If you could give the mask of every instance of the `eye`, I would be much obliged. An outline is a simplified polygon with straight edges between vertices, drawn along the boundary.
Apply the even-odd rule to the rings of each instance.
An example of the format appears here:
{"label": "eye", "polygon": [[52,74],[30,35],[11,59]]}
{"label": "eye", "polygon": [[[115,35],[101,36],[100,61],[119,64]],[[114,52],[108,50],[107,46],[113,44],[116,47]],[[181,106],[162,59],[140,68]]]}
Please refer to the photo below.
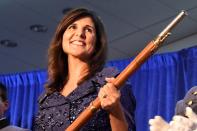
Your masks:
{"label": "eye", "polygon": [[76,29],[78,27],[75,25],[71,25],[66,29],[70,29],[68,30],[72,29]]}
{"label": "eye", "polygon": [[85,27],[85,32],[93,33],[95,31],[90,27]]}

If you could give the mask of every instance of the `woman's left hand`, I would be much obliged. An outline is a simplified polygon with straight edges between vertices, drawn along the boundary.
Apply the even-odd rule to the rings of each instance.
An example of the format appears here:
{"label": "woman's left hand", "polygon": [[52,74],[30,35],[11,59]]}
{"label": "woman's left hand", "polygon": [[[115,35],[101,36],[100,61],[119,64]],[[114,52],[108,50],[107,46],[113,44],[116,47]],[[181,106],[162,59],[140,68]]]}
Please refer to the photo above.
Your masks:
{"label": "woman's left hand", "polygon": [[115,78],[107,78],[105,79],[107,82],[107,84],[102,87],[99,92],[98,96],[101,102],[101,106],[103,110],[104,109],[110,112],[113,112],[113,108],[114,109],[120,106],[121,105],[120,102],[120,91],[114,86],[113,82]]}

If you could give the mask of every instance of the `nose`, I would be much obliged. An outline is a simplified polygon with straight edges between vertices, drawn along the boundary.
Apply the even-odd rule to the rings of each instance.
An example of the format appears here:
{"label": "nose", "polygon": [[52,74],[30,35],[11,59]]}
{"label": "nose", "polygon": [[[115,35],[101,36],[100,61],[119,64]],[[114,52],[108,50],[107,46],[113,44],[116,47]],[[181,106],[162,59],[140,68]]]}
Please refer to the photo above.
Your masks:
{"label": "nose", "polygon": [[83,38],[86,38],[85,31],[82,29],[78,29],[76,32],[76,36]]}

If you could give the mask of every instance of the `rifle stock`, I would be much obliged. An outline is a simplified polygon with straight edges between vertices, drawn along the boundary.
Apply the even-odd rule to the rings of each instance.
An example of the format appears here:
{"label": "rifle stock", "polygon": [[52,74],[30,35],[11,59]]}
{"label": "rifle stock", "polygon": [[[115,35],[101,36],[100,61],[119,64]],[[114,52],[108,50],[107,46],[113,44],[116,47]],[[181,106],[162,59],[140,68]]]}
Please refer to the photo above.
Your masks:
{"label": "rifle stock", "polygon": [[[155,52],[168,36],[170,33],[170,32],[187,14],[185,11],[181,11],[175,18],[156,38],[149,43],[148,44],[135,58],[120,74],[116,77],[113,83],[118,89],[122,86],[125,82],[140,66]],[[90,103],[90,104],[78,117],[66,130],[67,131],[77,131],[92,117],[97,110],[101,108],[101,104],[99,99],[98,96],[95,100]]]}

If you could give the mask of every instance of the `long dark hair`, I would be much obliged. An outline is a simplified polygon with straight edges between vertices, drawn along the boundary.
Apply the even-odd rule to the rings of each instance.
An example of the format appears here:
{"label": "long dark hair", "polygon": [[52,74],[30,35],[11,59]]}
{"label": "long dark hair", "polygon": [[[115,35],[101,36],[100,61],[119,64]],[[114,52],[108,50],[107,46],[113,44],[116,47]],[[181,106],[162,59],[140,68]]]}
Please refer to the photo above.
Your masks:
{"label": "long dark hair", "polygon": [[0,98],[1,98],[3,102],[7,101],[7,90],[5,86],[5,84],[4,86],[1,82],[0,84]]}
{"label": "long dark hair", "polygon": [[94,12],[84,8],[77,8],[69,11],[60,22],[52,39],[48,52],[48,81],[46,85],[47,90],[50,92],[57,91],[61,91],[68,78],[68,58],[67,54],[63,52],[62,45],[63,35],[68,26],[77,20],[84,17],[89,17],[93,20],[96,30],[96,43],[94,48],[94,52],[92,53],[91,57],[88,62],[89,68],[89,73],[80,80],[79,83],[80,83],[87,79],[94,74],[102,69],[105,63],[106,58],[107,46],[107,40],[106,35],[103,24],[99,18]]}

